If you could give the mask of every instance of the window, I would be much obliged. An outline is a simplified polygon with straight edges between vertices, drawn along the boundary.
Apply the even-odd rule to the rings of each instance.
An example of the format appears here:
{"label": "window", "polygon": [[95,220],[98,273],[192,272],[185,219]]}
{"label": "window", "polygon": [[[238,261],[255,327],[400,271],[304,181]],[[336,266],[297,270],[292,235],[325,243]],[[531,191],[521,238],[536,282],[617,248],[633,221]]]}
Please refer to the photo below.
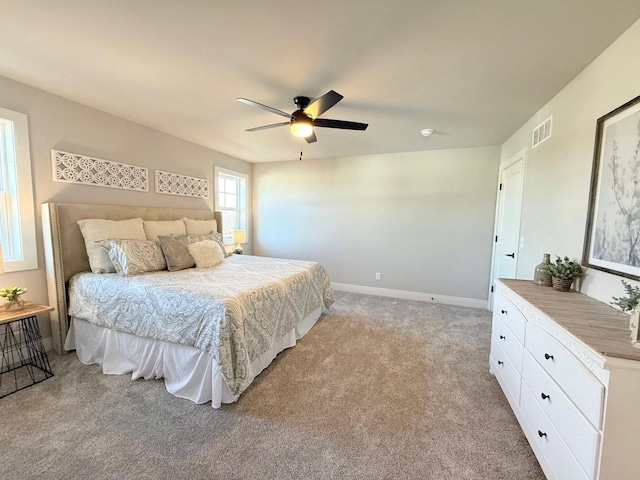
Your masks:
{"label": "window", "polygon": [[233,244],[233,230],[243,230],[247,231],[247,240],[249,240],[249,194],[248,175],[219,167],[215,167],[216,194],[215,201],[215,209],[222,212],[223,225],[222,229],[223,241],[226,244]]}
{"label": "window", "polygon": [[0,242],[2,246],[4,265],[4,270],[8,272],[37,268],[37,258],[33,198],[27,116],[23,114],[6,109],[0,108]]}

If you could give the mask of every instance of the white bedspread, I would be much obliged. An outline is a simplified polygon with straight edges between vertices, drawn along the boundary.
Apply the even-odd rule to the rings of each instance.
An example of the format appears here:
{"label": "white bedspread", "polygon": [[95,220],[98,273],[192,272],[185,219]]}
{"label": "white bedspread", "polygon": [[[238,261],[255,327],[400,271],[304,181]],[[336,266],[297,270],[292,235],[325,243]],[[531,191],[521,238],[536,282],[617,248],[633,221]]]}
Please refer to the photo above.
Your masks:
{"label": "white bedspread", "polygon": [[122,277],[116,274],[101,274],[83,273],[72,277],[69,290],[70,316],[118,331],[162,341],[186,345],[208,352],[216,361],[232,394],[236,396],[246,389],[253,379],[251,363],[269,350],[313,311],[324,304],[327,309],[334,303],[329,280],[325,271],[318,263],[234,255],[219,265],[208,269],[191,269],[178,272],[163,271],[131,277]]}

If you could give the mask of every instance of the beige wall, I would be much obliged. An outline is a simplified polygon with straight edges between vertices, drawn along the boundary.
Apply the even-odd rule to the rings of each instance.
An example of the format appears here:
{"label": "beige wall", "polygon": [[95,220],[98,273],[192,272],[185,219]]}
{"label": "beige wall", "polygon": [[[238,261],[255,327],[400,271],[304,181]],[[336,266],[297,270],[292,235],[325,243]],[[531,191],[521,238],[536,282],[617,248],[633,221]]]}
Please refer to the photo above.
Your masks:
{"label": "beige wall", "polygon": [[[448,150],[259,164],[253,165],[254,251],[260,255],[315,260],[323,264],[334,282],[486,300],[490,266],[492,234],[500,149],[496,147],[483,148]],[[375,272],[382,273],[382,281],[375,281]]]}
{"label": "beige wall", "polygon": [[[582,258],[582,253],[588,203],[596,123],[598,118],[640,94],[640,63],[637,58],[640,47],[640,21],[638,21],[512,136],[502,147],[502,161],[506,160],[525,147],[529,150],[526,176],[521,233],[525,240],[519,261],[517,274],[519,278],[532,278],[535,265],[540,262],[543,253]],[[583,292],[604,302],[610,302],[612,295],[619,295],[623,293],[619,277],[591,269],[584,280]],[[553,133],[551,138],[531,151],[532,130],[553,113]]]}
{"label": "beige wall", "polygon": [[[518,278],[529,278],[544,252],[581,258],[587,208],[596,119],[640,94],[640,63],[636,59],[640,44],[640,21],[633,26],[502,145],[501,155],[497,148],[447,150],[253,165],[253,247],[257,254],[318,260],[326,266],[334,282],[482,299],[487,297],[498,156],[504,161],[523,148],[529,149],[521,232],[525,239],[518,267]],[[251,174],[251,164],[2,77],[0,77],[0,106],[28,114],[37,223],[39,270],[2,274],[2,283],[28,286],[30,301],[47,302],[39,205],[46,201],[211,208],[214,199],[205,200],[58,183],[51,181],[50,150],[54,148],[137,165],[173,171],[213,180],[214,164]],[[618,277],[591,270],[585,279],[583,292],[606,302],[622,292]],[[535,150],[530,150],[531,130],[553,113],[553,137]],[[382,273],[382,281],[374,280],[375,271]],[[44,335],[49,336],[48,325],[43,323]]]}
{"label": "beige wall", "polygon": [[[177,138],[5,78],[0,77],[0,107],[28,114],[33,179],[34,199],[37,219],[38,257],[39,270],[2,274],[1,286],[18,284],[29,288],[27,299],[36,302],[46,303],[47,299],[40,214],[40,205],[47,201],[144,206],[160,206],[190,208],[213,208],[213,195],[208,200],[157,194],[153,177],[155,168],[208,179],[213,186],[213,170],[216,165],[247,173],[251,173],[251,164],[196,145]],[[51,180],[51,152],[52,148],[150,168],[150,192],[146,193],[106,188],[58,183]],[[41,321],[44,337],[50,336],[49,322]]]}

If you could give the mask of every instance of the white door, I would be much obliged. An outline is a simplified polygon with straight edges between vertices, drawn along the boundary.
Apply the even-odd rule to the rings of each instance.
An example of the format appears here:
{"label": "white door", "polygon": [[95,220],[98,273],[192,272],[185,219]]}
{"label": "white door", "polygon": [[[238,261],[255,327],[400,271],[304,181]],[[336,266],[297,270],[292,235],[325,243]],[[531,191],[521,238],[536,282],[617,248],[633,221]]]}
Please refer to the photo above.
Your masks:
{"label": "white door", "polygon": [[[493,288],[496,278],[515,278],[520,246],[520,224],[524,182],[526,151],[525,149],[513,158],[501,165],[495,227],[494,248],[491,283]],[[492,309],[493,302],[492,287],[490,291],[490,304]]]}

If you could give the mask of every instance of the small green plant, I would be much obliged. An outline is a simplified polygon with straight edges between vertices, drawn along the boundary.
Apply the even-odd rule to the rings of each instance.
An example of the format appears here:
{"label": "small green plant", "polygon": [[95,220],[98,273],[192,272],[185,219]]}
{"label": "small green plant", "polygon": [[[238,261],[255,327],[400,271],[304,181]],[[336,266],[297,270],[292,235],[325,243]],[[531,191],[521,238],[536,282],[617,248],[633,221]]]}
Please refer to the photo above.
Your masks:
{"label": "small green plant", "polygon": [[544,272],[556,278],[569,280],[570,279],[575,279],[583,274],[583,270],[581,265],[579,262],[575,262],[566,257],[562,258],[557,256],[556,261],[544,266]]}
{"label": "small green plant", "polygon": [[11,302],[17,300],[20,296],[29,290],[26,288],[15,286],[10,286],[12,287],[4,288],[0,289],[0,297],[8,298],[6,299]]}
{"label": "small green plant", "polygon": [[617,306],[624,312],[632,310],[637,306],[640,301],[640,287],[636,286],[635,287],[628,283],[624,280],[620,280],[628,296],[620,297],[613,297],[613,302],[610,304]]}

